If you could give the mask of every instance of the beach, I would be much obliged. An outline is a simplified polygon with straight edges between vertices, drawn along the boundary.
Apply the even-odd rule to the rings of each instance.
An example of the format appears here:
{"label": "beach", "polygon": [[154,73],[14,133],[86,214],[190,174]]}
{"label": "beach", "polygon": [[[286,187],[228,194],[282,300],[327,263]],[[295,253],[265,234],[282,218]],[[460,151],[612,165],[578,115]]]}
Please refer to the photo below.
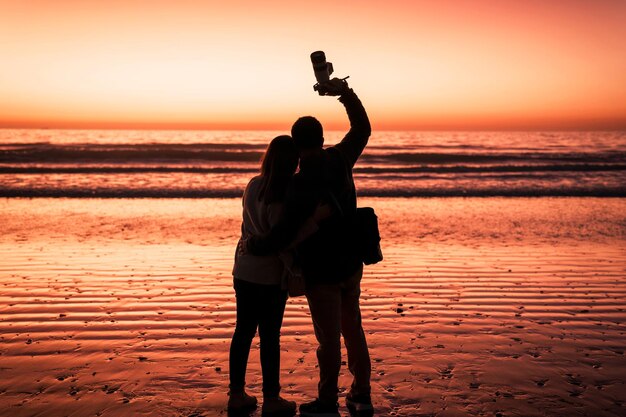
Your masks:
{"label": "beach", "polygon": [[[249,354],[245,391],[258,399],[257,408],[247,416],[236,415],[252,399],[240,395],[241,381],[233,371],[233,397],[229,397],[231,340],[237,325],[263,317],[266,395],[274,397],[275,342],[278,314],[253,300],[265,297],[257,283],[279,281],[302,268],[308,284],[330,280],[329,265],[339,277],[350,274],[352,254],[370,252],[370,217],[355,209],[372,207],[377,215],[384,260],[364,267],[358,298],[371,361],[371,398],[375,417],[626,417],[626,0],[330,2],[188,1],[0,1],[0,283],[0,417],[303,417],[272,412],[274,406],[293,410],[293,404],[264,397],[258,331]],[[318,346],[306,296],[288,298],[281,329],[280,396],[296,405],[334,411],[334,386],[318,395]],[[368,408],[366,380],[352,388],[351,369],[363,369],[362,329],[358,329],[357,360],[342,345],[338,417],[355,417],[354,404]],[[316,321],[321,338],[331,325],[346,324],[345,312],[321,321],[337,305],[320,292]],[[237,275],[250,281],[236,303],[233,272],[236,249],[280,257],[261,260],[238,256]],[[250,332],[233,348],[233,364],[242,364]],[[336,336],[331,354],[320,353],[336,366]]]}
{"label": "beach", "polygon": [[[384,261],[365,268],[362,289],[363,322],[371,352],[373,397],[378,416],[615,416],[625,415],[626,327],[626,200],[622,198],[560,197],[360,198],[359,206],[373,206],[379,215]],[[226,415],[228,380],[228,349],[235,322],[232,260],[241,222],[241,202],[238,198],[190,199],[1,198],[0,203],[0,416],[213,416]],[[305,298],[289,299],[282,331],[282,395],[301,403],[315,397],[317,380],[316,344]],[[258,342],[255,338],[249,363],[248,390],[261,399]],[[345,364],[339,382],[344,391],[351,380]],[[341,415],[349,415],[340,397]]]}

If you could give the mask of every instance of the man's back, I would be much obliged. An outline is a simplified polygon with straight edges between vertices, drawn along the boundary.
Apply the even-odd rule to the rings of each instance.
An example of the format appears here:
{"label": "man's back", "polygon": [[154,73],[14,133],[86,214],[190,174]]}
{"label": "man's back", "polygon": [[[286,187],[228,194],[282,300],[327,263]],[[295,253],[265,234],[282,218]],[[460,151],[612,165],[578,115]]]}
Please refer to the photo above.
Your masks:
{"label": "man's back", "polygon": [[319,222],[319,230],[296,246],[297,260],[306,278],[318,282],[337,282],[354,273],[360,264],[358,253],[353,249],[352,227],[354,215],[356,211],[356,192],[350,169],[342,155],[334,146],[325,150],[320,156],[323,162],[315,172],[310,172],[305,169],[294,177],[295,198],[307,205],[307,211],[313,211],[318,204],[323,203],[329,204],[332,208],[333,215]]}

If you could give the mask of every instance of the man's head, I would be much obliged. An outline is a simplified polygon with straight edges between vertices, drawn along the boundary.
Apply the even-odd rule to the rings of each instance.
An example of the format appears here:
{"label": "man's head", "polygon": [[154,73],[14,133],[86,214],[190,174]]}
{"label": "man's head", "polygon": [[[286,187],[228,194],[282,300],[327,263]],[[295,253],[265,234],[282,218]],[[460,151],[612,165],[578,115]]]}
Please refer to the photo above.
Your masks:
{"label": "man's head", "polygon": [[298,119],[293,125],[291,130],[291,134],[296,146],[300,152],[310,150],[321,149],[324,143],[323,132],[323,128],[320,122],[315,118],[311,116],[305,116]]}

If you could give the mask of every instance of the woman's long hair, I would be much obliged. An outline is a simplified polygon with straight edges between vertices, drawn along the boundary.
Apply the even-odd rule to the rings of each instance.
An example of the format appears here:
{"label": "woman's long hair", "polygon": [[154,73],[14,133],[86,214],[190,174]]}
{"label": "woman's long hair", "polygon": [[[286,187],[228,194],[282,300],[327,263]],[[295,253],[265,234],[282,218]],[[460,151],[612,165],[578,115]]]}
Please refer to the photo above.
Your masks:
{"label": "woman's long hair", "polygon": [[260,191],[258,199],[267,204],[283,200],[286,191],[290,181],[297,168],[299,156],[293,139],[287,135],[282,135],[274,138],[270,143],[264,155],[261,165],[261,182]]}

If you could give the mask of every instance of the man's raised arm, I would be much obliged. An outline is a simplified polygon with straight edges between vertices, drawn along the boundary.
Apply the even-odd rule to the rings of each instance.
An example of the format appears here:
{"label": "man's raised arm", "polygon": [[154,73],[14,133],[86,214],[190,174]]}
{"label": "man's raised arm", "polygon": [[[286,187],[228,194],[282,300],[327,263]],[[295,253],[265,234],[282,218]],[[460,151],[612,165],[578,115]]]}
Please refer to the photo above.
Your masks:
{"label": "man's raised arm", "polygon": [[353,90],[349,88],[346,84],[344,89],[340,95],[339,99],[345,107],[350,123],[350,130],[343,139],[336,147],[343,153],[351,167],[353,167],[367,144],[371,133],[371,126],[366,112],[360,100]]}

